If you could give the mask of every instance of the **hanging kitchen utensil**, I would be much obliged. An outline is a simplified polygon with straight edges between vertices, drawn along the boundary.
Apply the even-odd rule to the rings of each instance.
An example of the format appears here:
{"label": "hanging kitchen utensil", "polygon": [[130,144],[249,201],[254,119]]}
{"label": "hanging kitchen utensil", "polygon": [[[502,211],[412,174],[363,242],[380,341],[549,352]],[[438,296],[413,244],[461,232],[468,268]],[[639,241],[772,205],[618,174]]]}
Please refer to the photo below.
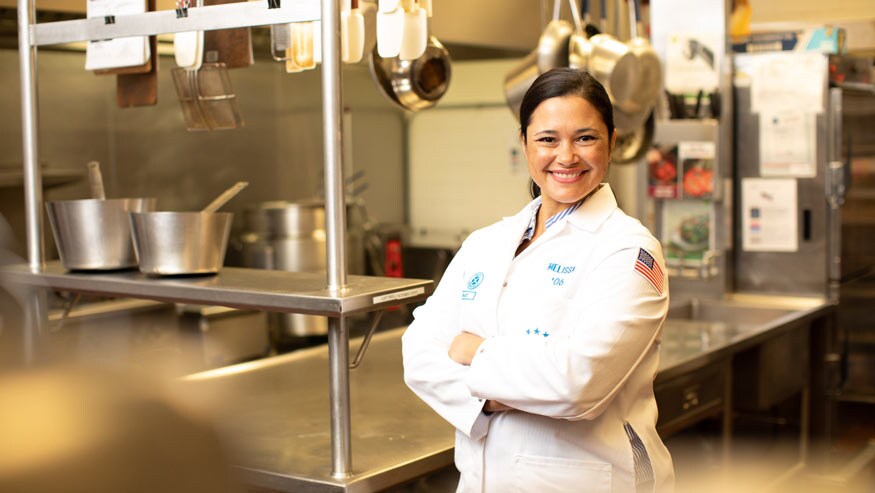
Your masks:
{"label": "hanging kitchen utensil", "polygon": [[404,13],[403,9],[399,7],[399,0],[380,0],[376,21],[376,43],[379,56],[383,58],[390,58],[398,56],[400,52],[403,34],[404,24]]}
{"label": "hanging kitchen utensil", "polygon": [[291,37],[289,24],[278,24],[270,26],[270,50],[272,58],[276,61],[286,61],[286,51],[290,46],[290,39]]}
{"label": "hanging kitchen utensil", "polygon": [[193,87],[197,100],[198,105],[211,131],[212,130],[234,129],[244,125],[236,96],[233,90],[227,69],[223,63],[208,62],[203,64],[199,70],[194,72]]}
{"label": "hanging kitchen utensil", "polygon": [[[575,0],[569,0],[575,29],[569,40],[569,66],[581,70],[585,70],[588,65],[588,61],[592,48],[587,35]],[[588,0],[584,0],[585,5]]]}
{"label": "hanging kitchen utensil", "polygon": [[582,0],[580,10],[582,16],[583,28],[588,38],[590,38],[600,33],[601,32],[597,26],[591,21],[591,17],[589,9],[589,0]]}
{"label": "hanging kitchen utensil", "polygon": [[233,90],[228,72],[224,64],[210,61],[202,64],[199,70],[182,69],[178,67],[171,70],[187,129],[191,131],[232,129],[243,126],[244,122],[240,113],[236,95]]}
{"label": "hanging kitchen utensil", "polygon": [[290,57],[298,67],[304,70],[316,68],[316,60],[315,39],[314,26],[315,22],[301,22],[291,24],[290,27],[291,32]]}
{"label": "hanging kitchen utensil", "polygon": [[451,77],[451,62],[448,51],[434,36],[430,36],[424,54],[415,60],[402,60],[398,57],[384,58],[380,56],[378,47],[370,53],[370,61],[371,73],[382,93],[391,101],[408,110],[417,111],[432,107],[447,91]]}
{"label": "hanging kitchen utensil", "polygon": [[537,49],[538,54],[537,63],[540,73],[544,73],[554,68],[568,66],[568,50],[570,38],[574,31],[572,24],[565,20],[560,19],[561,5],[561,0],[555,0],[554,5],[553,18],[547,25],[544,31],[539,38]]}
{"label": "hanging kitchen utensil", "polygon": [[[203,51],[205,55],[210,52],[214,51],[218,54],[215,59],[216,62],[224,63],[227,69],[242,68],[250,66],[254,63],[250,28],[240,28],[205,31],[203,41]],[[205,6],[234,3],[241,0],[204,0]]]}
{"label": "hanging kitchen utensil", "polygon": [[618,103],[622,111],[630,115],[639,115],[638,119],[643,123],[652,108],[656,103],[662,88],[662,70],[660,60],[647,39],[641,36],[643,29],[643,24],[640,17],[640,5],[638,0],[628,0],[629,9],[635,14],[630,23],[631,38],[626,44],[637,59],[638,67],[638,74],[637,87],[626,101]]}
{"label": "hanging kitchen utensil", "polygon": [[[150,55],[144,64],[140,65],[93,70],[96,75],[116,75],[116,103],[119,108],[125,108],[141,106],[149,106],[157,104],[158,94],[158,65],[157,40],[156,36],[150,36],[148,40]],[[148,0],[146,10],[155,11],[155,0]]]}
{"label": "hanging kitchen utensil", "polygon": [[637,86],[638,76],[638,69],[637,60],[626,45],[607,33],[606,0],[601,0],[601,33],[590,38],[591,51],[588,60],[586,70],[604,86],[613,104],[617,105],[626,103],[632,95]]}
{"label": "hanging kitchen utensil", "polygon": [[197,83],[195,79],[197,71],[176,67],[171,70],[171,73],[187,130],[192,131],[209,130],[210,126],[206,121],[198,102],[196,87]]}
{"label": "hanging kitchen utensil", "polygon": [[427,15],[425,10],[419,7],[415,0],[402,0],[401,4],[404,10],[404,17],[401,41],[398,56],[403,60],[412,60],[420,57],[425,51],[428,42]]}
{"label": "hanging kitchen utensil", "polygon": [[149,41],[151,52],[149,71],[142,73],[121,73],[117,75],[116,80],[117,89],[116,94],[117,107],[125,108],[156,105],[158,100],[158,72],[159,58],[157,50],[157,36],[150,36]]}
{"label": "hanging kitchen utensil", "polygon": [[655,130],[655,112],[651,110],[648,114],[647,119],[640,125],[631,131],[621,132],[618,130],[616,143],[612,155],[613,162],[619,164],[637,164],[644,156],[652,143]]}
{"label": "hanging kitchen utensil", "polygon": [[[179,32],[174,34],[174,55],[176,64],[183,69],[198,70],[203,60],[203,31],[190,31],[188,32]],[[187,11],[190,6],[190,0],[176,0],[177,12],[183,11]],[[197,0],[196,6],[200,7],[203,0]]]}
{"label": "hanging kitchen utensil", "polygon": [[344,63],[357,63],[363,59],[365,39],[365,21],[362,13],[358,6],[358,0],[342,0],[341,23],[341,58]]}
{"label": "hanging kitchen utensil", "polygon": [[540,74],[557,67],[566,67],[569,63],[569,43],[574,27],[566,21],[559,19],[561,5],[559,0],[554,1],[553,18],[539,38],[538,46],[517,65],[506,74],[504,84],[504,90],[507,103],[518,120],[520,106],[525,93],[534,81]]}

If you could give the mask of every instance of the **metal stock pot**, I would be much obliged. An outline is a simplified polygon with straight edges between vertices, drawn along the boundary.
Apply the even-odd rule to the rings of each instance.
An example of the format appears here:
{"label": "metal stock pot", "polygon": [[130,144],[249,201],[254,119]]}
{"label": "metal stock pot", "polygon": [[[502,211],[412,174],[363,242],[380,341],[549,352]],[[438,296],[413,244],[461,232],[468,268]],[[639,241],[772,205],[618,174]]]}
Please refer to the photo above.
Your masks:
{"label": "metal stock pot", "polygon": [[[326,239],[324,202],[317,200],[296,202],[275,201],[257,204],[246,209],[244,213],[245,232],[239,238],[243,265],[249,267],[298,272],[326,272]],[[299,314],[278,314],[272,314],[271,329],[274,341],[305,336],[323,335],[327,333],[327,318],[318,316]],[[349,274],[364,274],[364,249],[361,229],[352,213],[354,206],[347,205],[347,219],[346,250]]]}

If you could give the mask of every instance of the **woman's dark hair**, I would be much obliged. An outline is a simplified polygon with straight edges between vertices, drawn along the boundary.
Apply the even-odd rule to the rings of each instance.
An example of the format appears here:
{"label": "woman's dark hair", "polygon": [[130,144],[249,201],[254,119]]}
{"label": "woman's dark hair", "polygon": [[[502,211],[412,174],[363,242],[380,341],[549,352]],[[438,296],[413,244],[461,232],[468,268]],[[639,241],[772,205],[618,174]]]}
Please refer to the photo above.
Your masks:
{"label": "woman's dark hair", "polygon": [[[527,130],[533,113],[542,102],[551,98],[567,96],[579,96],[586,100],[594,106],[601,116],[607,128],[609,138],[614,134],[613,108],[609,97],[602,84],[588,73],[580,70],[569,68],[554,68],[540,75],[532,84],[526,92],[522,100],[520,108],[520,131],[524,141],[527,141]],[[540,195],[540,189],[533,181],[530,185],[530,192],[533,198]]]}

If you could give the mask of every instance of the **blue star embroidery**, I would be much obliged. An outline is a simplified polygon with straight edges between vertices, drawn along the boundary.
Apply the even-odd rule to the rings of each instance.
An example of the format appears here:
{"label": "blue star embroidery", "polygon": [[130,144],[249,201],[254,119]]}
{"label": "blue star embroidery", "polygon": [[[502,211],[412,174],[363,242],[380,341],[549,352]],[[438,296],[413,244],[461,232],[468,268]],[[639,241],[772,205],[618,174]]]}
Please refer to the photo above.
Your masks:
{"label": "blue star embroidery", "polygon": [[542,335],[545,337],[548,337],[549,335],[549,333],[545,331]]}
{"label": "blue star embroidery", "polygon": [[540,334],[540,329],[535,328],[537,329],[534,330],[534,333],[537,334],[535,335]]}
{"label": "blue star embroidery", "polygon": [[527,334],[531,334],[531,329],[527,329],[526,332]]}

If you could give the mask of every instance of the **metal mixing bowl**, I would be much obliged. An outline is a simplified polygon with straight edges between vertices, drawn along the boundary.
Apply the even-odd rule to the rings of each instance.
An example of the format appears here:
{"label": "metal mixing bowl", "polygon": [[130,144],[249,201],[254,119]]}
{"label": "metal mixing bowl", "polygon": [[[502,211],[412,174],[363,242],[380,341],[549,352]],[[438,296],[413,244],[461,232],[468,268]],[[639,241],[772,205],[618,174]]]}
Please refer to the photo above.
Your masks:
{"label": "metal mixing bowl", "polygon": [[137,260],[132,243],[128,213],[154,210],[156,202],[155,198],[128,198],[126,199],[92,199],[57,201],[45,203],[62,264],[69,270],[107,270],[129,268],[137,265]]}
{"label": "metal mixing bowl", "polygon": [[206,274],[217,273],[223,264],[229,237],[233,214],[225,212],[144,212],[130,214],[130,220],[140,271],[144,273],[162,275]]}

